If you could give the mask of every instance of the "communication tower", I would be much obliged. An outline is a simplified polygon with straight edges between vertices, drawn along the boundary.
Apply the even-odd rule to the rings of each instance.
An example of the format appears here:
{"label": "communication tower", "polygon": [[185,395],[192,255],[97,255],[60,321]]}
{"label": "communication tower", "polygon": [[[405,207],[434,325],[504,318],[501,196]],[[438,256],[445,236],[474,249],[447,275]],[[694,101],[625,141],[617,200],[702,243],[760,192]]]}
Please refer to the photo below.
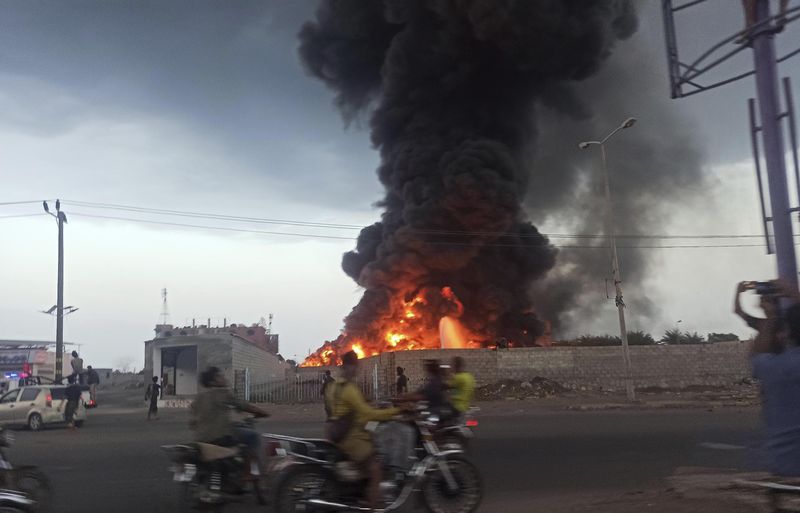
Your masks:
{"label": "communication tower", "polygon": [[168,293],[166,288],[163,288],[161,292],[162,300],[162,310],[160,316],[161,325],[165,325],[169,323],[169,312],[167,298]]}

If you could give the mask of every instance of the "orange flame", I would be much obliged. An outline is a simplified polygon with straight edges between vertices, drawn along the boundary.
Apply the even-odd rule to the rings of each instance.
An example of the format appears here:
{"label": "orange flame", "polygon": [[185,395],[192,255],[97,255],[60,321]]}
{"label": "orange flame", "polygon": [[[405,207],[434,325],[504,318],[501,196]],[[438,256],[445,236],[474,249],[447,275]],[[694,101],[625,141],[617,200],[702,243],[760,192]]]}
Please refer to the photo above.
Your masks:
{"label": "orange flame", "polygon": [[474,333],[467,329],[459,319],[463,316],[464,306],[450,286],[437,289],[428,287],[418,291],[411,299],[407,300],[399,293],[393,306],[394,318],[376,320],[369,333],[360,333],[357,338],[344,332],[336,341],[327,342],[318,350],[306,358],[302,365],[309,366],[337,365],[345,352],[353,350],[360,359],[387,351],[417,350],[447,348],[471,348],[493,347],[494,342],[488,334]]}
{"label": "orange flame", "polygon": [[359,359],[363,359],[365,357],[365,353],[363,349],[360,344],[356,343],[354,345],[353,343],[351,350],[356,353],[356,354]]}

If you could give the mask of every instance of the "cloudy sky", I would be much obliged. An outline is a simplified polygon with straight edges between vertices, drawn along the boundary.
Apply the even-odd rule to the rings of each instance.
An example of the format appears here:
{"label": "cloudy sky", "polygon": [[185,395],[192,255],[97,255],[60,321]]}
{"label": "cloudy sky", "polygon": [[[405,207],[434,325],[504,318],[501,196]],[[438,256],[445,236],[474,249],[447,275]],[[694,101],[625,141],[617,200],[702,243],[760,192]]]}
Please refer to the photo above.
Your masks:
{"label": "cloudy sky", "polygon": [[[285,357],[302,356],[336,334],[361,292],[340,269],[340,255],[353,247],[354,227],[372,223],[380,213],[373,205],[382,193],[373,172],[378,161],[360,124],[344,127],[324,86],[306,76],[296,56],[296,32],[317,5],[314,0],[225,1],[9,0],[0,5],[0,203],[61,198],[70,221],[66,229],[66,303],[81,309],[67,318],[65,340],[81,344],[87,363],[108,367],[129,356],[141,367],[144,345],[160,315],[160,289],[167,287],[172,323],[255,322],[273,312]],[[746,99],[754,93],[751,79],[671,104],[704,151],[708,190],[686,192],[697,199],[673,212],[669,234],[760,234],[760,221],[746,119]],[[653,268],[644,283],[625,283],[629,297],[646,296],[657,306],[654,318],[630,327],[658,333],[677,324],[690,331],[747,333],[730,312],[734,283],[742,279],[771,278],[775,264],[760,247],[653,249]],[[55,304],[56,226],[37,203],[0,206],[0,339],[54,339],[54,319],[39,312]],[[711,0],[693,16],[680,18],[681,51],[694,56],[741,25],[738,2]],[[619,50],[649,53],[648,65],[637,71],[645,84],[659,84],[668,98],[665,55],[658,1],[644,0],[640,31]],[[299,222],[265,223],[159,215],[99,208],[91,204],[109,204]],[[614,302],[607,302],[605,315],[570,328],[573,333],[614,331]],[[721,73],[748,68],[750,55],[746,52]],[[800,57],[781,67],[800,82]],[[779,45],[798,39],[798,28],[789,26]],[[657,119],[634,127],[658,135]],[[759,239],[734,239],[734,243],[757,244]],[[336,224],[336,228],[302,225],[309,223]],[[599,134],[576,134],[576,142]],[[166,222],[174,224],[142,223],[124,219]],[[209,226],[228,229],[204,229],[180,225]],[[621,119],[638,113],[620,112]]]}

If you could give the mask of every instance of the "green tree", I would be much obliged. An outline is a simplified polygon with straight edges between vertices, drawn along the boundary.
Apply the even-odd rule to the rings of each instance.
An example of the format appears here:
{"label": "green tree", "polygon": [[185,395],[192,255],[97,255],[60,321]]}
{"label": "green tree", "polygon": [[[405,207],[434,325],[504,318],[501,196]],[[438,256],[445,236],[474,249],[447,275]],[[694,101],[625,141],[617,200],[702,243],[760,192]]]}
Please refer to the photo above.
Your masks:
{"label": "green tree", "polygon": [[681,331],[677,329],[668,329],[662,337],[660,341],[667,344],[673,345],[682,344],[683,335]]}

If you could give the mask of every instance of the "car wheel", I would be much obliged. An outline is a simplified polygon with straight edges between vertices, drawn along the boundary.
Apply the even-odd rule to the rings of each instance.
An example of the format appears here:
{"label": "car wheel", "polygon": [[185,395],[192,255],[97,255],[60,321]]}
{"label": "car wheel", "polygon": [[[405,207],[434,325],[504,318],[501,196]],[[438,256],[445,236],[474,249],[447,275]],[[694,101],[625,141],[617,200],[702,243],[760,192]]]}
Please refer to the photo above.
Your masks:
{"label": "car wheel", "polygon": [[29,416],[28,423],[28,428],[32,431],[39,431],[44,425],[42,417],[38,413],[34,413]]}

